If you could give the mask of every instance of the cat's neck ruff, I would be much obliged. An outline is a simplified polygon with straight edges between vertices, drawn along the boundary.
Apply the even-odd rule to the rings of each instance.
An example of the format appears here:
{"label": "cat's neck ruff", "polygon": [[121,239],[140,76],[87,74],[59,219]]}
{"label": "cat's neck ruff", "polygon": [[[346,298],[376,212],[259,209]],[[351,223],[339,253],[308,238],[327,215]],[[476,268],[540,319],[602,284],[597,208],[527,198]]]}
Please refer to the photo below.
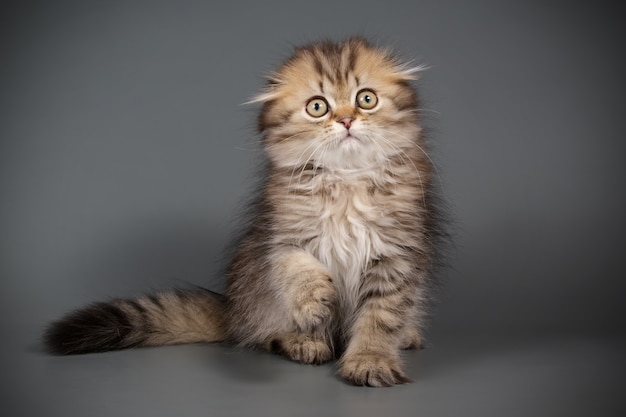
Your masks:
{"label": "cat's neck ruff", "polygon": [[360,174],[369,174],[377,172],[384,168],[384,164],[376,164],[378,165],[373,165],[360,168],[323,168],[323,172],[331,175],[342,176],[357,176]]}

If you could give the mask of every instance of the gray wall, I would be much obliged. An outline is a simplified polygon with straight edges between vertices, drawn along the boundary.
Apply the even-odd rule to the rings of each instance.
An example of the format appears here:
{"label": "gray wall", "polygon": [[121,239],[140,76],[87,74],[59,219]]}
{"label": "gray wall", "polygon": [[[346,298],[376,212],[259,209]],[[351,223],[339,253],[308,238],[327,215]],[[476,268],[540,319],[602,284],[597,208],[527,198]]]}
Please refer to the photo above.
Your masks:
{"label": "gray wall", "polygon": [[240,105],[260,89],[262,75],[288,55],[292,45],[325,37],[337,39],[358,33],[395,47],[403,56],[431,65],[419,83],[446,197],[452,206],[457,237],[446,289],[434,325],[435,333],[468,329],[506,330],[512,328],[594,332],[623,331],[625,214],[624,75],[624,25],[617,7],[560,2],[316,1],[184,2],[22,2],[2,6],[0,28],[0,325],[38,326],[72,308],[91,301],[191,283],[222,289],[222,249],[233,229],[232,216],[253,181],[258,138],[254,130],[256,107]]}

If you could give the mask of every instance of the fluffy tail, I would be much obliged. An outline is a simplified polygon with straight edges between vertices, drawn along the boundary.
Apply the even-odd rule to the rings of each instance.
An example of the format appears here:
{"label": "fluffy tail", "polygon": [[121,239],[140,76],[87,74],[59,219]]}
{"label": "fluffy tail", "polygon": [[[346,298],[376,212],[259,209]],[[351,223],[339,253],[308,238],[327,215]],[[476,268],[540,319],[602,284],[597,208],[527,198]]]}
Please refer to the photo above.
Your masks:
{"label": "fluffy tail", "polygon": [[134,299],[115,299],[108,302],[95,303],[74,311],[57,321],[50,324],[44,336],[45,345],[51,353],[67,355],[116,350],[134,347],[203,342],[215,342],[224,341],[227,336],[225,317],[226,306],[224,296],[199,288],[191,290],[177,290],[138,297]]}

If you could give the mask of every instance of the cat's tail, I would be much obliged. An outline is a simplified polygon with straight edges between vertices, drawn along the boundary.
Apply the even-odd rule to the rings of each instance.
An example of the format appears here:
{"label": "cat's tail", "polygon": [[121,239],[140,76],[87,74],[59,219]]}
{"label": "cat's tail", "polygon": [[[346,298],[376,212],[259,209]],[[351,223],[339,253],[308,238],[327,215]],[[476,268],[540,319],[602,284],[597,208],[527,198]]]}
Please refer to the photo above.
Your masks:
{"label": "cat's tail", "polygon": [[45,345],[51,353],[66,355],[116,350],[134,347],[203,342],[219,342],[227,339],[226,320],[226,304],[224,296],[201,288],[180,289],[143,296],[132,299],[114,299],[108,302],[99,302],[71,312],[59,320],[50,324],[44,336]]}

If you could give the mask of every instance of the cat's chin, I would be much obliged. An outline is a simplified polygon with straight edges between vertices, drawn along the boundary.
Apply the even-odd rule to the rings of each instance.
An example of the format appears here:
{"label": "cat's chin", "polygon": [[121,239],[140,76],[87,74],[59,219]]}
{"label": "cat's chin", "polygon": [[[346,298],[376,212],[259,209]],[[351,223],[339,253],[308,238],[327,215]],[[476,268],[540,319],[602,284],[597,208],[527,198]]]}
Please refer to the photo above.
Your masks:
{"label": "cat's chin", "polygon": [[324,160],[320,162],[322,166],[333,171],[352,170],[365,170],[378,167],[384,165],[384,157],[372,147],[356,138],[342,139],[333,153],[324,155]]}
{"label": "cat's chin", "polygon": [[361,140],[357,137],[353,135],[348,134],[338,141],[338,146],[341,150],[351,152],[359,152],[363,148],[363,144]]}

